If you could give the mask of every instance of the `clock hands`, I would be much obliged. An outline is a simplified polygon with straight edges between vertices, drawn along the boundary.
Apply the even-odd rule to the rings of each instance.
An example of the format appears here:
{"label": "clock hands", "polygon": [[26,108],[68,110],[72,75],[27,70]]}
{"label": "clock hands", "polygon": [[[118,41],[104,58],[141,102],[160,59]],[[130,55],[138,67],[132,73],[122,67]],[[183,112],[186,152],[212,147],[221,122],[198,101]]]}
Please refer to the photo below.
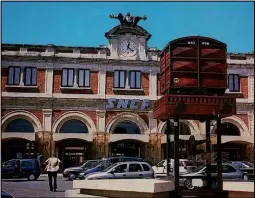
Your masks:
{"label": "clock hands", "polygon": [[127,48],[128,49],[130,49],[133,53],[134,50],[130,48],[130,43],[128,41]]}

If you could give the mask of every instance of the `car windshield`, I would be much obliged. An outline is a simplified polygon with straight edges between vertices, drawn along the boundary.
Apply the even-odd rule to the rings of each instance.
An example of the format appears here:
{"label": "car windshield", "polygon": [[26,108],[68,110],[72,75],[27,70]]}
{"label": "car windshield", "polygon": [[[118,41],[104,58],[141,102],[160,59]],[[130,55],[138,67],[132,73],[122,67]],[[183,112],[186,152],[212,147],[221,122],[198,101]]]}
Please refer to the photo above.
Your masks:
{"label": "car windshield", "polygon": [[117,164],[113,164],[103,170],[102,172],[106,172],[116,165]]}
{"label": "car windshield", "polygon": [[254,168],[254,164],[252,164],[252,163],[247,161],[243,161],[244,164],[252,168]]}
{"label": "car windshield", "polygon": [[94,167],[100,163],[102,162],[99,161],[89,161],[85,163],[80,167],[83,169],[89,169]]}

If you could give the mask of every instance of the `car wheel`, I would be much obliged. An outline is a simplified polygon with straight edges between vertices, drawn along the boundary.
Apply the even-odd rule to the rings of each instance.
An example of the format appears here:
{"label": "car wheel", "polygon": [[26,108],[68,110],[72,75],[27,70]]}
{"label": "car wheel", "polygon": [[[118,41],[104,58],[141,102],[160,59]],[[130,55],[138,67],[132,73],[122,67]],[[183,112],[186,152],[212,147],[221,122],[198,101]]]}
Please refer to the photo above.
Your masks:
{"label": "car wheel", "polygon": [[194,186],[192,184],[192,180],[190,179],[188,179],[184,182],[184,186],[188,189],[190,190],[194,189]]}
{"label": "car wheel", "polygon": [[77,174],[71,173],[70,173],[68,177],[70,181],[71,179],[71,181],[74,180],[75,180],[77,176],[75,175]]}
{"label": "car wheel", "polygon": [[247,181],[249,179],[247,174],[243,175],[243,180]]}
{"label": "car wheel", "polygon": [[34,174],[30,174],[28,177],[28,180],[32,181],[30,180],[36,180],[36,178]]}

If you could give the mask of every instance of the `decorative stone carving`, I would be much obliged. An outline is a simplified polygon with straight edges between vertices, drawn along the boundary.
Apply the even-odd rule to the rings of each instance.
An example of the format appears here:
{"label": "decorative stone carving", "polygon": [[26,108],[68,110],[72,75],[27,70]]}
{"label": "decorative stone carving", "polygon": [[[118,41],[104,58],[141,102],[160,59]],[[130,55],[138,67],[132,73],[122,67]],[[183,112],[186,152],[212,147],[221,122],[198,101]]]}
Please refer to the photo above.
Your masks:
{"label": "decorative stone carving", "polygon": [[146,152],[145,156],[147,161],[148,161],[152,164],[155,164],[161,160],[161,134],[155,133],[151,133],[149,136],[149,144],[147,144]]}
{"label": "decorative stone carving", "polygon": [[110,134],[108,133],[98,132],[94,134],[93,143],[93,152],[96,159],[100,159],[108,157],[109,151],[109,138]]}
{"label": "decorative stone carving", "polygon": [[35,143],[37,152],[41,153],[44,157],[46,159],[51,156],[51,155],[54,151],[54,147],[53,143],[52,132],[48,132],[44,131],[43,132],[39,132],[35,133]]}

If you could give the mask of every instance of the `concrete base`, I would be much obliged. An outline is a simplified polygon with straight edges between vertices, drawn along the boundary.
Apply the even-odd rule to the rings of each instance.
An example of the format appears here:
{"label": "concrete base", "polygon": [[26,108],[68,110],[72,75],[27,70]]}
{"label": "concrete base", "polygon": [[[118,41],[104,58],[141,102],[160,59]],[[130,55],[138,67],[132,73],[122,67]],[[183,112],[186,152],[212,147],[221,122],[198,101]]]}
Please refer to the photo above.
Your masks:
{"label": "concrete base", "polygon": [[[83,197],[104,198],[108,197],[117,198],[165,198],[173,197],[175,198],[180,197],[185,194],[185,191],[180,191],[180,195],[178,192],[174,192],[174,182],[168,180],[146,179],[116,179],[112,180],[73,180],[73,188],[76,190],[70,190],[66,191],[65,196],[68,197]],[[223,184],[223,189],[226,193],[225,194],[230,198],[250,197],[254,197],[254,182],[240,182],[224,181]],[[194,194],[204,198],[205,197],[215,197],[217,189],[213,190],[207,189],[199,189],[188,192],[187,191],[188,195]],[[221,197],[219,190],[219,197]]]}
{"label": "concrete base", "polygon": [[73,188],[78,189],[98,190],[113,191],[138,192],[147,193],[156,193],[173,191],[174,189],[174,183],[173,181],[169,181],[153,179],[115,179],[113,180],[74,180],[73,183]]}

